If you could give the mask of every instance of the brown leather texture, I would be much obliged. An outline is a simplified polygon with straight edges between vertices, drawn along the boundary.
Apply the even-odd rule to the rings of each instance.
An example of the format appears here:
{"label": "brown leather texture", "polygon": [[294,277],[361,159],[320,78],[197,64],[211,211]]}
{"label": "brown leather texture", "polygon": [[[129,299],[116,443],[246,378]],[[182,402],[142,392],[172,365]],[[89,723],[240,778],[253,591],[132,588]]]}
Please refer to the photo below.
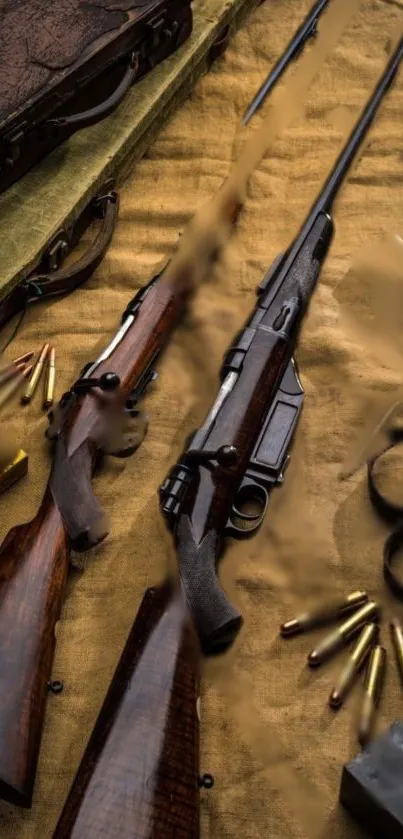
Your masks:
{"label": "brown leather texture", "polygon": [[102,105],[121,84],[132,56],[135,69],[131,83],[138,81],[186,40],[192,30],[191,0],[94,0],[55,0],[51,3],[41,0],[0,0],[0,192],[22,177],[28,169],[77,130],[77,126],[66,126],[61,129],[50,123],[49,118],[81,113],[99,107],[99,112],[87,125],[103,119]]}
{"label": "brown leather texture", "polygon": [[45,92],[50,83],[53,87],[67,67],[72,73],[86,60],[90,48],[100,51],[108,43],[118,37],[121,30],[129,24],[133,24],[150,13],[154,7],[158,12],[164,4],[155,0],[98,0],[90,3],[85,0],[54,0],[50,4],[44,0],[0,0],[0,27],[2,35],[0,43],[0,123],[34,96]]}

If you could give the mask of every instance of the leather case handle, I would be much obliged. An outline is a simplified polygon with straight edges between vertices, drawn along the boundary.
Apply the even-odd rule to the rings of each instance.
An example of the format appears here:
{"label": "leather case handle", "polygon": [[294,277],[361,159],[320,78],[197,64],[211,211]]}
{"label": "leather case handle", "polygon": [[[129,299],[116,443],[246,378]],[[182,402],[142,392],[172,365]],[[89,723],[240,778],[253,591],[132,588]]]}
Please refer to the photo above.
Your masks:
{"label": "leather case handle", "polygon": [[41,300],[64,295],[74,290],[88,279],[96,269],[102,260],[110,243],[115,228],[118,211],[118,194],[112,191],[94,204],[101,209],[103,216],[102,226],[96,238],[84,255],[71,266],[60,268],[48,274],[31,275],[26,282],[27,293],[26,304],[30,305]]}
{"label": "leather case handle", "polygon": [[101,262],[111,241],[117,220],[119,205],[118,195],[114,190],[110,190],[92,200],[90,208],[93,215],[102,217],[101,227],[94,241],[84,255],[71,266],[57,269],[53,271],[33,273],[11,291],[0,303],[0,328],[4,327],[7,322],[19,312],[24,311],[31,305],[53,297],[57,297],[72,292],[89,278]]}
{"label": "leather case handle", "polygon": [[133,52],[130,56],[127,68],[122,79],[113,93],[102,103],[92,108],[80,113],[49,119],[44,122],[43,127],[45,131],[49,130],[53,132],[62,129],[67,129],[69,134],[96,123],[113,112],[124,98],[127,92],[134,81],[138,71],[140,62],[138,52]]}

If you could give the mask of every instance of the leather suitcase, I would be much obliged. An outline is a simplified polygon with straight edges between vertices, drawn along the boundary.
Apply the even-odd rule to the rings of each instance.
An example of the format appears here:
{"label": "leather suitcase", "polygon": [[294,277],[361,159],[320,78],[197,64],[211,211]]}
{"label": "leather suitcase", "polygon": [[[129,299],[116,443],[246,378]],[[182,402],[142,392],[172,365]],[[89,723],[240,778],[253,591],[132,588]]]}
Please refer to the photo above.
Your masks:
{"label": "leather suitcase", "polygon": [[78,130],[97,122],[113,111],[122,100],[132,84],[145,76],[153,67],[178,48],[192,32],[191,0],[95,0],[89,4],[86,0],[0,0],[0,192],[4,191],[50,151]]}

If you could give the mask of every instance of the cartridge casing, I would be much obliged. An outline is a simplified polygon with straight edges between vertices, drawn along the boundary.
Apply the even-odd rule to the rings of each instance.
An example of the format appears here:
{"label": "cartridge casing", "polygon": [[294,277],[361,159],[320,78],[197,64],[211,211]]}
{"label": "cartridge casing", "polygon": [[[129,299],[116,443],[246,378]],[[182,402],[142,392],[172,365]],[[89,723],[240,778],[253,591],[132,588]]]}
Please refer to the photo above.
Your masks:
{"label": "cartridge casing", "polygon": [[382,646],[378,645],[372,651],[367,670],[365,682],[364,696],[360,716],[358,732],[358,738],[361,745],[365,746],[371,738],[377,706],[378,706],[384,680],[386,668],[386,651]]}
{"label": "cartridge casing", "polygon": [[401,623],[395,617],[390,624],[391,636],[395,654],[397,667],[402,685],[403,687],[403,629]]}
{"label": "cartridge casing", "polygon": [[54,400],[55,384],[56,371],[55,360],[55,348],[51,346],[48,358],[48,364],[46,372],[44,391],[44,400],[43,405],[44,411],[52,406]]}
{"label": "cartridge casing", "polygon": [[329,705],[336,709],[341,707],[352,686],[354,681],[370,652],[372,646],[379,636],[379,625],[372,623],[365,625],[361,632],[357,642],[342,669],[338,680],[329,698]]}
{"label": "cartridge casing", "polygon": [[49,348],[49,344],[45,344],[42,349],[38,360],[35,365],[27,386],[21,398],[22,404],[27,404],[32,400],[40,380]]}
{"label": "cartridge casing", "polygon": [[317,627],[326,625],[336,621],[355,611],[361,606],[368,602],[368,595],[364,592],[356,591],[343,598],[325,603],[317,609],[311,612],[302,614],[297,617],[282,624],[280,628],[280,632],[283,637],[290,637]]}
{"label": "cartridge casing", "polygon": [[32,370],[32,365],[30,365],[22,372],[19,371],[17,376],[8,382],[0,391],[0,408],[16,393],[23,383],[25,379],[29,376]]}
{"label": "cartridge casing", "polygon": [[380,610],[378,604],[372,601],[365,605],[351,616],[341,625],[328,634],[308,656],[308,663],[312,668],[320,665],[348,643],[351,638],[360,630],[365,623],[378,619]]}

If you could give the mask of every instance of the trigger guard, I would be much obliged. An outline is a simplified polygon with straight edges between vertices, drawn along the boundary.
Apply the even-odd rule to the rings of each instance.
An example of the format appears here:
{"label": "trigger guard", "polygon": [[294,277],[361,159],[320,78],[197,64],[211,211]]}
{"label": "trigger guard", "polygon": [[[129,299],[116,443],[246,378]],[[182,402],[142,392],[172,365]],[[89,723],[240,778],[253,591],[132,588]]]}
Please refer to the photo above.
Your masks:
{"label": "trigger guard", "polygon": [[[239,539],[245,539],[253,537],[261,527],[267,511],[269,496],[267,489],[257,482],[245,478],[238,489],[225,530],[225,535]],[[250,514],[242,512],[236,505],[237,500],[242,492],[250,490],[252,498],[254,491],[257,496],[258,500],[262,499],[263,509],[258,513],[254,513]],[[250,526],[243,528],[236,525],[233,518],[237,518],[241,521],[248,522],[256,522],[255,526]]]}

